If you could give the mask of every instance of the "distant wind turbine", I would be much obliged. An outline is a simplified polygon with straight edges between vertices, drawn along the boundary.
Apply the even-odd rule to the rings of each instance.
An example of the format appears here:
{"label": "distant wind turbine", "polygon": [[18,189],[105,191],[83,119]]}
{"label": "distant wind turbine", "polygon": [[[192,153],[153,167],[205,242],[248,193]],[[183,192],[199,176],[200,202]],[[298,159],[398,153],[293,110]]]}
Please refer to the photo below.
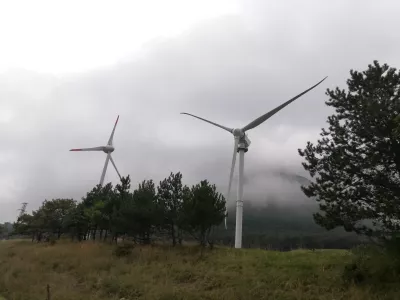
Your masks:
{"label": "distant wind turbine", "polygon": [[[291,103],[323,82],[328,77],[326,77],[313,86],[284,103],[265,114],[261,116],[242,128],[236,128],[236,129],[227,127],[188,113],[183,112],[180,114],[185,114],[196,118],[211,124],[232,133],[234,137],[234,148],[229,180],[228,190],[226,199],[229,200],[232,181],[236,158],[236,153],[239,152],[239,177],[237,198],[236,207],[236,217],[235,240],[235,248],[242,248],[242,230],[243,208],[243,193],[244,159],[244,153],[247,152],[250,144],[246,131],[255,128],[270,118],[279,111]],[[225,226],[227,229],[226,219],[225,215]]]}
{"label": "distant wind turbine", "polygon": [[121,179],[121,176],[111,155],[111,154],[115,149],[113,145],[113,139],[115,131],[119,118],[119,116],[118,116],[111,134],[106,146],[102,146],[89,148],[71,149],[70,151],[102,151],[106,153],[107,155],[102,173],[100,180],[100,184],[102,187],[104,180],[105,175],[108,165],[110,159],[114,167],[120,179]]}

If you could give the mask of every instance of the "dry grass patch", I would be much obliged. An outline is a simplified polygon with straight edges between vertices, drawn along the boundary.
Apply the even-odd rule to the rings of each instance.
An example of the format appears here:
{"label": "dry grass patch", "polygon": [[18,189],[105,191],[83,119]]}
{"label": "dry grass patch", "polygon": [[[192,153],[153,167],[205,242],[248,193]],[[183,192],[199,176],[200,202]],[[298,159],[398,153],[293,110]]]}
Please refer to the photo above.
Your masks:
{"label": "dry grass patch", "polygon": [[185,299],[189,300],[202,299],[241,299],[245,300],[256,299],[326,299],[366,300],[371,299],[396,299],[398,290],[392,290],[376,293],[365,287],[345,286],[341,279],[344,266],[351,258],[351,254],[346,251],[331,250],[311,251],[301,250],[284,253],[260,250],[240,250],[221,248],[205,252],[202,257],[196,247],[155,247],[149,246],[135,247],[129,255],[120,258],[114,255],[115,246],[93,242],[77,243],[60,242],[54,245],[32,243],[28,241],[8,241],[0,244],[0,294],[11,300],[45,300],[47,283],[51,286],[52,300],[96,300],[131,299],[166,300]]}

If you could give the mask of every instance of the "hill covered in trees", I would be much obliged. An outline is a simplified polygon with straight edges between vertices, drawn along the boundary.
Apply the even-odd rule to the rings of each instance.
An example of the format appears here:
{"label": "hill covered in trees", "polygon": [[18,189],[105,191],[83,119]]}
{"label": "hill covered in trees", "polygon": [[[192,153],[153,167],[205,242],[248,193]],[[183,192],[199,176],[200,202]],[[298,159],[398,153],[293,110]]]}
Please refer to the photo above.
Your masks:
{"label": "hill covered in trees", "polygon": [[[313,218],[313,212],[318,211],[315,203],[309,204],[280,204],[273,201],[267,205],[263,206],[249,202],[244,204],[243,233],[243,247],[247,247],[266,248],[280,250],[287,250],[299,248],[315,248],[348,249],[364,241],[363,239],[355,234],[346,232],[341,228],[329,231],[316,224]],[[224,245],[234,245],[235,208],[231,207],[228,211],[229,215],[228,222],[228,231],[223,226],[219,226],[216,235]]]}

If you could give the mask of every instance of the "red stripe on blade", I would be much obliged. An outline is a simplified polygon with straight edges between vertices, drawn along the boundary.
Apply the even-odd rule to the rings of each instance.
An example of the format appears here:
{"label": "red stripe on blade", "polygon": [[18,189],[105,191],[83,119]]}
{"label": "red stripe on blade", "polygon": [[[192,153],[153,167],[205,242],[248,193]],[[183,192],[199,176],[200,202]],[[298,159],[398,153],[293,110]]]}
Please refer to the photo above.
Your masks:
{"label": "red stripe on blade", "polygon": [[72,149],[69,151],[82,151],[82,149]]}

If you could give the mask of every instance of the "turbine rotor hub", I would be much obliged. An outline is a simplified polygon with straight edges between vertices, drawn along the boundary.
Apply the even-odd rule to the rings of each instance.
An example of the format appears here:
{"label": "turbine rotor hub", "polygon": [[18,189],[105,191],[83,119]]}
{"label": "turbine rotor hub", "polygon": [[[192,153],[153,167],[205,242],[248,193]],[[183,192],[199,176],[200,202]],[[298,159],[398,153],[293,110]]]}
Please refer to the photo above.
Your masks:
{"label": "turbine rotor hub", "polygon": [[112,153],[115,149],[113,146],[109,145],[108,145],[104,147],[103,152],[108,153]]}
{"label": "turbine rotor hub", "polygon": [[244,131],[242,129],[238,128],[237,128],[232,131],[234,132],[232,132],[235,137],[239,137],[240,138],[244,136]]}

